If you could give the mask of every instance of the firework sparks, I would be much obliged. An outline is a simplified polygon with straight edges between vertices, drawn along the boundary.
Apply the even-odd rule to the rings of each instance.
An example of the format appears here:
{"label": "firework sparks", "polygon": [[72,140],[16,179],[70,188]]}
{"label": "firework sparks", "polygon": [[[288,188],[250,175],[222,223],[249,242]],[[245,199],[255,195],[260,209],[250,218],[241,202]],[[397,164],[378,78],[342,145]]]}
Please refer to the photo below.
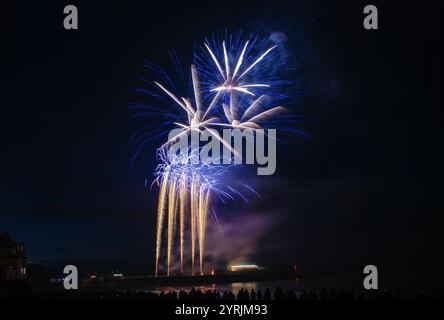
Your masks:
{"label": "firework sparks", "polygon": [[194,90],[194,97],[196,108],[193,108],[190,99],[182,97],[181,100],[170,91],[160,84],[156,82],[155,83],[184,110],[186,110],[188,122],[184,123],[174,122],[181,130],[181,132],[172,137],[159,148],[167,147],[183,135],[186,135],[194,131],[201,133],[205,129],[214,137],[223,144],[230,150],[235,153],[234,149],[213,130],[208,130],[211,125],[218,123],[220,119],[216,117],[207,118],[209,112],[215,105],[219,97],[219,93],[214,97],[205,112],[206,113],[202,113],[201,106],[201,96],[197,71],[194,65],[191,66],[193,92]]}
{"label": "firework sparks", "polygon": [[237,129],[253,129],[253,130],[262,128],[260,123],[270,119],[271,118],[282,114],[286,112],[286,108],[280,106],[269,108],[263,107],[262,104],[265,96],[259,96],[239,117],[239,112],[233,112],[233,108],[229,106],[224,103],[222,104],[224,113],[229,123],[214,123],[215,126],[229,127]]}
{"label": "firework sparks", "polygon": [[246,93],[252,96],[256,96],[251,90],[252,88],[269,87],[269,84],[257,83],[242,83],[241,79],[247,74],[271,52],[277,46],[273,46],[269,48],[248,66],[243,72],[239,74],[239,70],[243,68],[244,57],[250,42],[246,41],[235,65],[233,74],[229,71],[231,70],[230,65],[232,63],[229,58],[229,54],[227,52],[225,41],[222,41],[223,55],[225,70],[223,70],[216,56],[213,51],[207,43],[203,44],[210,55],[224,81],[223,84],[211,89],[211,91],[220,92],[225,92],[237,91],[242,93]]}

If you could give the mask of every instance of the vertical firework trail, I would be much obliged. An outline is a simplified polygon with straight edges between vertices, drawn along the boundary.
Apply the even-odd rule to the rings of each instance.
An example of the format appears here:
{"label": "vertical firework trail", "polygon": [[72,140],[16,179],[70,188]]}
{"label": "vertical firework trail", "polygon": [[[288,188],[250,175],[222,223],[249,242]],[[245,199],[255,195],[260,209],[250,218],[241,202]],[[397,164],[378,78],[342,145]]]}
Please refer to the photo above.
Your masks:
{"label": "vertical firework trail", "polygon": [[161,239],[163,227],[163,224],[165,209],[167,189],[168,184],[169,172],[168,167],[165,171],[161,181],[161,185],[159,195],[158,205],[157,218],[157,223],[156,246],[155,270],[156,276],[158,273],[158,268],[160,256],[161,244]]}
{"label": "vertical firework trail", "polygon": [[205,238],[206,224],[208,209],[209,192],[204,185],[200,185],[199,200],[198,218],[199,232],[199,266],[200,274],[203,275],[203,258]]}
{"label": "vertical firework trail", "polygon": [[177,180],[175,176],[169,183],[168,198],[168,220],[167,243],[167,275],[169,276],[170,272],[171,258],[171,254],[173,246],[173,240],[175,226],[176,210],[176,201],[177,197],[176,190],[176,186]]}
{"label": "vertical firework trail", "polygon": [[180,269],[181,273],[183,273],[184,257],[184,238],[185,226],[184,221],[187,199],[187,175],[184,173],[182,173],[181,178],[179,195],[180,209],[179,216],[180,248]]}

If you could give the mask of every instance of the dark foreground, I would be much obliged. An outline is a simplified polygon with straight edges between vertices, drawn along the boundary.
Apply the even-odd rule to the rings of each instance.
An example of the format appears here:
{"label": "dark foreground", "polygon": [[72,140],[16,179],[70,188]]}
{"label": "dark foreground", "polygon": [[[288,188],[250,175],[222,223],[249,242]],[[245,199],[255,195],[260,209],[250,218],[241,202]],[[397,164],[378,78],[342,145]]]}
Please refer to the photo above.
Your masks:
{"label": "dark foreground", "polygon": [[[236,294],[231,291],[220,292],[216,290],[201,290],[193,288],[189,291],[181,290],[173,290],[156,292],[143,290],[120,290],[82,289],[78,290],[46,289],[29,288],[25,289],[0,289],[0,300],[69,300],[78,300],[82,301],[95,300],[137,300],[174,301],[246,301],[254,302],[282,301],[394,301],[407,300],[402,292],[392,292],[386,289],[382,290],[374,290],[357,292],[353,291],[339,290],[332,289],[328,290],[324,288],[319,291],[304,291],[299,293],[289,290],[284,290],[277,286],[275,289],[255,290],[240,289]],[[444,299],[444,293],[441,289],[437,289],[432,292],[418,292],[417,297],[409,298],[408,300],[440,300]]]}

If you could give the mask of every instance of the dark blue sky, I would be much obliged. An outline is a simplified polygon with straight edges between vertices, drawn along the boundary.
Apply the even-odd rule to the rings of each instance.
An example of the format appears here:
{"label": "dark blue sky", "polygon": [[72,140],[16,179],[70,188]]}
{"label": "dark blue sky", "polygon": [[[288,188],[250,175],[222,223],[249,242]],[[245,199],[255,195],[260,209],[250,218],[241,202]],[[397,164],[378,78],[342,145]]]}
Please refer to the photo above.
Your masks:
{"label": "dark blue sky", "polygon": [[135,149],[128,139],[134,128],[125,109],[126,104],[143,99],[132,90],[144,86],[140,79],[151,76],[143,67],[144,58],[162,66],[170,64],[167,53],[172,48],[185,61],[191,61],[193,46],[208,35],[241,28],[267,37],[273,31],[283,32],[288,36],[287,46],[293,69],[290,80],[302,91],[290,104],[291,110],[311,116],[302,127],[311,138],[289,137],[279,154],[277,176],[253,181],[263,196],[246,207],[240,203],[231,204],[222,218],[227,224],[243,215],[247,222],[259,220],[268,226],[257,238],[257,246],[250,258],[265,264],[298,263],[312,270],[355,270],[368,263],[380,264],[393,271],[407,264],[413,269],[443,268],[441,170],[442,121],[438,116],[438,91],[442,65],[438,44],[440,23],[434,14],[436,5],[431,1],[413,5],[377,3],[380,13],[380,31],[365,31],[362,26],[364,3],[340,1],[267,1],[245,2],[220,6],[187,2],[180,5],[133,1],[117,4],[76,1],[79,11],[79,31],[65,31],[62,26],[64,4],[3,4],[1,59],[3,77],[1,104],[0,228],[8,228],[16,239],[26,242],[31,260],[96,261],[134,262],[142,271],[152,269],[155,194],[144,188],[145,178],[151,179],[155,165],[151,150],[147,150],[130,169],[129,164]]}

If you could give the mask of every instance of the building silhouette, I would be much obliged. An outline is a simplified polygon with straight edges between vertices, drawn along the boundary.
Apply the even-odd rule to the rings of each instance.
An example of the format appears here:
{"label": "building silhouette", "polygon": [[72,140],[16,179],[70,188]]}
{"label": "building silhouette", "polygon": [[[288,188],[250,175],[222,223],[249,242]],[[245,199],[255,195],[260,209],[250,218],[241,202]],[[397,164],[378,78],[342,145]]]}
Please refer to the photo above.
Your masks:
{"label": "building silhouette", "polygon": [[4,231],[0,236],[0,282],[11,281],[23,280],[27,279],[27,269],[26,264],[25,245],[22,243],[18,243],[11,237],[7,231]]}

